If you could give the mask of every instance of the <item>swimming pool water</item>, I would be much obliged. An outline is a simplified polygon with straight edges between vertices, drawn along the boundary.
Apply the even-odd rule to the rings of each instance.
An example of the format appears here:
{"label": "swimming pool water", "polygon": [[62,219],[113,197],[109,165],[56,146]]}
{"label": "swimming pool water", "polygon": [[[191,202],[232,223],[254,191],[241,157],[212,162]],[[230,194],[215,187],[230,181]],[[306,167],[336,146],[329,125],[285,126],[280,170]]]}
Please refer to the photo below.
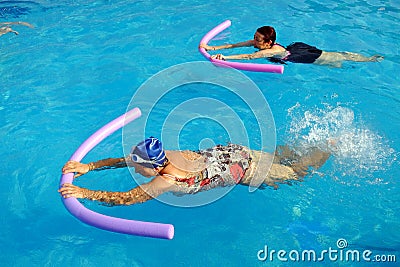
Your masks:
{"label": "swimming pool water", "polygon": [[[0,122],[2,171],[1,176],[1,266],[266,266],[285,266],[291,264],[277,260],[261,262],[257,258],[257,252],[264,248],[290,250],[337,248],[336,240],[345,238],[351,249],[370,250],[376,255],[400,255],[399,164],[400,139],[398,132],[400,121],[399,35],[400,5],[395,1],[282,1],[274,3],[254,1],[222,1],[205,3],[200,1],[171,1],[167,3],[147,1],[4,1],[0,2],[0,21],[28,21],[36,28],[14,27],[21,34],[1,36]],[[95,130],[125,112],[135,91],[148,79],[161,70],[180,63],[203,60],[197,50],[198,42],[207,31],[226,19],[232,20],[232,26],[215,40],[215,44],[251,39],[257,27],[266,24],[276,27],[279,43],[286,45],[293,41],[303,41],[325,50],[358,52],[368,55],[381,54],[386,59],[379,63],[345,63],[341,69],[299,64],[288,64],[283,75],[267,73],[245,73],[260,89],[268,101],[275,120],[277,144],[288,144],[306,147],[331,138],[338,142],[332,157],[318,172],[293,185],[282,185],[277,191],[269,188],[251,193],[244,187],[237,187],[216,202],[196,208],[180,208],[153,201],[129,207],[108,207],[85,200],[85,206],[105,214],[139,220],[172,223],[175,227],[175,238],[169,241],[130,236],[106,232],[86,225],[72,217],[64,208],[57,192],[61,167],[80,144]],[[135,183],[126,168],[92,173],[77,180],[77,184],[94,189],[129,190]],[[216,142],[227,140],[226,134],[218,130],[219,125],[201,121],[190,124],[181,133],[181,146],[195,150],[199,141],[207,137]],[[224,95],[216,89],[200,85],[177,90],[159,109],[170,108],[184,100],[206,95],[223,100]],[[116,132],[88,154],[85,161],[122,156],[121,132]],[[346,262],[338,260],[323,263],[329,266],[365,266],[367,262]],[[160,133],[161,111],[148,126],[148,132]],[[239,104],[239,114],[245,119],[249,116]],[[198,125],[205,127],[204,131],[194,131]],[[395,263],[380,263],[380,266],[395,266]],[[298,266],[310,266],[309,262],[302,261]]]}

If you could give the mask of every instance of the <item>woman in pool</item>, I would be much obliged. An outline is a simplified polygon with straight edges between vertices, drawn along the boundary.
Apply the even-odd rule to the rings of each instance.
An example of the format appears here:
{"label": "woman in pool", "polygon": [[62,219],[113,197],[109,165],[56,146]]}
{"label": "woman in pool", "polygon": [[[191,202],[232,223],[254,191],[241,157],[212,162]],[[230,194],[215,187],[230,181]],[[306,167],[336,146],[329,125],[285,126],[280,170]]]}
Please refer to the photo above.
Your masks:
{"label": "woman in pool", "polygon": [[21,25],[26,26],[32,28],[34,26],[26,22],[0,22],[0,36],[9,33],[13,33],[17,35],[19,34],[19,33],[11,28],[10,25]]}
{"label": "woman in pool", "polygon": [[254,36],[254,39],[247,41],[234,44],[229,44],[217,46],[211,46],[204,44],[200,44],[201,47],[207,50],[216,50],[240,47],[253,47],[260,50],[251,54],[243,54],[226,56],[221,54],[218,54],[211,57],[214,59],[226,60],[233,59],[245,59],[268,58],[270,61],[285,64],[286,61],[297,63],[312,63],[322,65],[329,65],[340,68],[343,61],[366,62],[374,62],[381,61],[384,57],[378,56],[366,57],[357,53],[345,52],[329,52],[323,51],[313,46],[300,42],[293,43],[286,47],[286,48],[276,42],[276,33],[274,28],[270,26],[262,26],[264,27],[258,28]]}
{"label": "woman in pool", "polygon": [[230,144],[226,146],[218,145],[212,148],[196,152],[190,151],[165,151],[157,138],[150,137],[136,145],[128,157],[106,159],[86,164],[73,161],[68,161],[62,169],[63,174],[75,172],[75,178],[95,169],[116,168],[130,166],[135,167],[135,172],[149,178],[154,177],[151,181],[125,192],[94,191],[66,183],[58,190],[64,198],[73,197],[94,200],[115,205],[128,205],[145,202],[166,192],[172,192],[182,194],[192,194],[218,187],[231,186],[238,184],[250,185],[251,180],[260,176],[263,184],[270,186],[277,187],[277,183],[286,183],[303,178],[308,172],[309,168],[316,169],[322,166],[329,157],[329,153],[314,148],[307,155],[300,156],[286,147],[280,147],[275,154],[275,158],[272,154],[252,150],[240,145]]}

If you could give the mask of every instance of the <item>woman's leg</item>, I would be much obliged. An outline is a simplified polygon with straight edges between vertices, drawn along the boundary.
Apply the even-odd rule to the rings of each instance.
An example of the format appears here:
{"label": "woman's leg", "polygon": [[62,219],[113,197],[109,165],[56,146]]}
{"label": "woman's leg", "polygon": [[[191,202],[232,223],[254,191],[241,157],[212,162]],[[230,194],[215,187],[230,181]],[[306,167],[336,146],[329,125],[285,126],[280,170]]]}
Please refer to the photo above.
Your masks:
{"label": "woman's leg", "polygon": [[289,180],[297,180],[297,175],[291,167],[280,164],[275,162],[273,154],[260,151],[256,151],[252,150],[251,152],[252,162],[250,168],[246,171],[245,176],[241,179],[240,183],[248,186],[257,187],[265,185],[277,188],[279,183],[284,183]]}
{"label": "woman's leg", "polygon": [[325,65],[330,65],[336,67],[341,67],[341,63],[344,61],[363,62],[377,62],[382,61],[383,57],[378,55],[367,57],[357,53],[347,52],[327,52],[323,51],[321,55],[314,63],[314,64]]}
{"label": "woman's leg", "polygon": [[320,168],[325,163],[331,154],[316,148],[312,148],[305,155],[300,155],[295,151],[286,146],[278,146],[274,157],[272,154],[258,151],[251,151],[252,161],[251,168],[246,173],[240,183],[244,185],[253,186],[257,187],[262,184],[276,188],[277,188],[279,183],[289,183],[292,181],[301,179],[309,173],[311,169],[315,170]]}
{"label": "woman's leg", "polygon": [[330,155],[330,153],[319,149],[314,147],[308,150],[305,154],[301,155],[287,146],[279,146],[276,151],[275,156],[275,162],[279,163],[286,166],[290,166],[299,177],[303,177],[307,175],[310,169],[316,170],[320,168],[328,159]]}

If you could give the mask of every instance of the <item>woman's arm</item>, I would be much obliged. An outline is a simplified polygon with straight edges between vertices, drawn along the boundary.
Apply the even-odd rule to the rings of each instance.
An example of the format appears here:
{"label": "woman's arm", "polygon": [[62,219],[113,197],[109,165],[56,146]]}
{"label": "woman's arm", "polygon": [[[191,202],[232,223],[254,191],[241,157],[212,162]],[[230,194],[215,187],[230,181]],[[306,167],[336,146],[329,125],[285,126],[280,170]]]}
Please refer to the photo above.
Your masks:
{"label": "woman's arm", "polygon": [[0,22],[0,36],[9,33],[13,33],[17,35],[19,34],[19,33],[11,28],[10,25],[23,25],[28,27],[33,28],[33,25],[30,24],[26,22]]}
{"label": "woman's arm", "polygon": [[19,21],[17,22],[0,22],[0,26],[5,25],[21,25],[26,26],[32,28],[34,28],[34,26],[26,22],[23,22]]}
{"label": "woman's arm", "polygon": [[211,57],[214,59],[224,60],[235,59],[249,59],[266,58],[276,56],[278,55],[283,57],[284,55],[285,57],[285,52],[283,51],[268,49],[264,49],[266,50],[261,50],[251,54],[242,54],[225,56],[221,54],[218,54]]}
{"label": "woman's arm", "polygon": [[15,31],[10,27],[6,26],[4,27],[0,27],[0,36],[8,33],[13,33],[17,35],[20,34],[16,31]]}
{"label": "woman's arm", "polygon": [[117,168],[126,167],[129,160],[123,157],[119,158],[110,158],[88,163],[89,164],[82,163],[75,161],[68,161],[64,166],[62,169],[62,173],[64,174],[68,173],[75,172],[74,178],[76,178],[80,176],[85,174],[90,171],[102,168]]}
{"label": "woman's arm", "polygon": [[165,192],[170,191],[173,186],[165,180],[159,176],[157,176],[150,182],[137,187],[130,190],[126,192],[117,192],[99,191],[91,190],[83,188],[67,183],[65,184],[58,190],[64,198],[72,197],[89,199],[98,201],[114,205],[130,205],[140,203],[142,203],[158,196]]}
{"label": "woman's arm", "polygon": [[254,40],[248,40],[250,41],[241,42],[233,44],[228,44],[216,46],[211,46],[204,44],[200,44],[200,48],[203,48],[207,50],[215,50],[226,49],[239,47],[243,47],[254,46]]}
{"label": "woman's arm", "polygon": [[140,186],[126,192],[112,192],[95,190],[91,190],[79,187],[72,184],[66,183],[58,190],[64,198],[72,197],[89,199],[90,200],[94,200],[114,205],[129,205],[138,203],[142,203],[153,198],[143,190]]}

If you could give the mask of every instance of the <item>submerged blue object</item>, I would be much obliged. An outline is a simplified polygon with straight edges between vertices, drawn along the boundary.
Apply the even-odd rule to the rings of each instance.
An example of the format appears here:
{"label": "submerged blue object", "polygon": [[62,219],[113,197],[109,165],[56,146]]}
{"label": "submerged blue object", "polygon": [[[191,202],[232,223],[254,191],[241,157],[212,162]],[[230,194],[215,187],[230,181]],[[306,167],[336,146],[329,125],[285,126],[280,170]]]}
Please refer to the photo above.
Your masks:
{"label": "submerged blue object", "polygon": [[150,137],[139,143],[132,149],[131,156],[132,161],[142,165],[146,167],[155,168],[162,166],[166,163],[167,159],[164,151],[162,145],[161,141],[154,137]]}
{"label": "submerged blue object", "polygon": [[298,242],[300,247],[303,249],[307,249],[322,250],[321,244],[318,237],[329,235],[329,228],[320,224],[319,222],[303,221],[296,221],[288,225],[288,229],[293,235]]}

